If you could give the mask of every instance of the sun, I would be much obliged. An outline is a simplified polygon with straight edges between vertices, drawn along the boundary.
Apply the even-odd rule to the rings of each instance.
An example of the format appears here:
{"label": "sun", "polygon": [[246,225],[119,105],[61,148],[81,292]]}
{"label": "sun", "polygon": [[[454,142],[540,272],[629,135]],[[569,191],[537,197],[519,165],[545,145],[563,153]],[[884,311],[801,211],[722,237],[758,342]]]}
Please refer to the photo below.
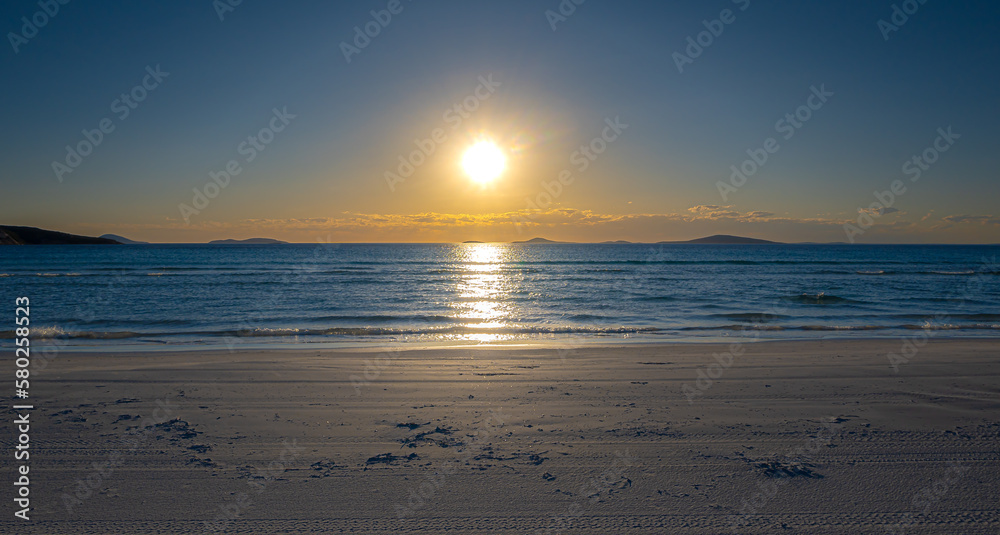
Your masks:
{"label": "sun", "polygon": [[471,179],[481,184],[489,183],[498,177],[504,170],[506,166],[506,157],[503,151],[493,142],[484,140],[476,143],[465,152],[462,161],[462,166]]}

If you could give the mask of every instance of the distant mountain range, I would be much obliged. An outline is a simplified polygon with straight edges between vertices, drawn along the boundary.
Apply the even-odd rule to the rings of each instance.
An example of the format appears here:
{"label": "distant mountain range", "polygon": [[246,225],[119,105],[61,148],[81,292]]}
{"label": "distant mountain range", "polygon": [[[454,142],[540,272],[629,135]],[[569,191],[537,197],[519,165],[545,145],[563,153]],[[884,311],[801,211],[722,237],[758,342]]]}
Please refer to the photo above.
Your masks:
{"label": "distant mountain range", "polygon": [[20,226],[0,226],[0,245],[48,245],[81,244],[117,245],[121,243],[111,239],[82,236],[30,227]]}
{"label": "distant mountain range", "polygon": [[[105,244],[109,245],[128,244],[148,244],[149,242],[133,240],[114,234],[105,234],[99,237],[82,236],[32,227],[0,225],[0,245],[24,245],[41,244],[50,245],[73,244]],[[685,241],[661,241],[656,244],[708,244],[731,245],[763,245],[784,243],[761,239],[730,235],[714,235]],[[230,239],[214,240],[207,243],[214,245],[264,245],[285,244],[289,242],[267,238],[251,238],[242,240]],[[536,237],[528,240],[510,242],[516,244],[545,244],[588,243],[586,242],[565,242],[552,240],[541,237]],[[635,242],[617,240],[600,242],[602,244],[630,244]],[[474,240],[470,240],[462,243],[475,244],[484,242]]]}
{"label": "distant mountain range", "polygon": [[236,244],[259,245],[282,244],[286,244],[289,242],[266,238],[249,238],[251,239],[237,240],[233,239],[215,240],[208,242],[210,244],[216,244],[231,245]]}
{"label": "distant mountain range", "polygon": [[[42,229],[34,227],[0,225],[0,245],[73,245],[82,244],[105,245],[118,245],[127,244],[131,245],[148,244],[149,242],[133,240],[114,234],[105,234],[99,237],[90,237]],[[266,238],[253,238],[242,240],[227,239],[211,241],[210,244],[254,244],[285,244],[289,242]]]}

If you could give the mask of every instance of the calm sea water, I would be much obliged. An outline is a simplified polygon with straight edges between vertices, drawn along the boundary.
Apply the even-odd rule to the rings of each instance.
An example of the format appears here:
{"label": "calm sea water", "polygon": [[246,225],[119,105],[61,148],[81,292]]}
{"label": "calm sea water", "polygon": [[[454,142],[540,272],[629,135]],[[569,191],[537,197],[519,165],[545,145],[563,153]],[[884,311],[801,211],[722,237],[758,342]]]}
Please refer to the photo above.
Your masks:
{"label": "calm sea water", "polygon": [[239,343],[261,345],[285,343],[379,344],[400,342],[607,341],[683,341],[728,338],[780,338],[904,336],[923,330],[939,337],[1000,336],[1000,246],[672,245],[349,244],[345,245],[228,246],[46,246],[0,247],[0,297],[9,309],[10,327],[0,326],[0,338],[13,338],[14,297],[30,297],[32,337],[59,340],[71,346],[110,347],[202,347]]}

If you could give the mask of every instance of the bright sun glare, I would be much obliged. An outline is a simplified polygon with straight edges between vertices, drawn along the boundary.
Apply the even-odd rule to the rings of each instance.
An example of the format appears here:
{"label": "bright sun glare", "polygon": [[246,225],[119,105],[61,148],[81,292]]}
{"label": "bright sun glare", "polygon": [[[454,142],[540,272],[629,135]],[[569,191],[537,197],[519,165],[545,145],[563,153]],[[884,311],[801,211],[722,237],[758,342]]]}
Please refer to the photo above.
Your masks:
{"label": "bright sun glare", "polygon": [[496,179],[504,171],[506,164],[506,157],[501,149],[494,143],[490,141],[479,141],[467,150],[463,157],[462,164],[465,171],[474,181],[484,184]]}

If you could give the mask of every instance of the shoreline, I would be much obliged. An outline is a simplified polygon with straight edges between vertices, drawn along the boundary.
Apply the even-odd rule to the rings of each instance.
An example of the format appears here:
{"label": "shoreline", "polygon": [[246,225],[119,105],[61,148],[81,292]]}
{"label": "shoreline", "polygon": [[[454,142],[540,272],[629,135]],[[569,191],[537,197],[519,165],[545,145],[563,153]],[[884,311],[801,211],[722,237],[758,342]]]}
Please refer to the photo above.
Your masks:
{"label": "shoreline", "polygon": [[[617,338],[613,340],[577,338],[558,340],[519,340],[484,342],[470,341],[402,341],[286,342],[262,343],[241,343],[228,346],[224,343],[214,344],[199,344],[168,343],[141,345],[131,345],[119,343],[101,344],[104,340],[96,341],[92,344],[70,345],[44,345],[54,339],[42,339],[36,343],[43,353],[48,346],[53,353],[109,353],[120,354],[149,353],[156,354],[169,353],[265,351],[286,352],[304,351],[377,352],[389,349],[410,351],[416,350],[521,349],[555,349],[604,348],[699,346],[728,345],[732,343],[757,344],[785,343],[882,342],[897,340],[902,344],[905,340],[919,337],[920,330],[914,330],[911,335],[864,336],[800,337],[765,338],[761,337],[721,337],[654,339],[645,338],[628,340]],[[946,342],[951,341],[994,342],[1000,345],[1000,334],[977,336],[972,335],[952,336],[935,334],[949,331],[935,331],[927,340]]]}

